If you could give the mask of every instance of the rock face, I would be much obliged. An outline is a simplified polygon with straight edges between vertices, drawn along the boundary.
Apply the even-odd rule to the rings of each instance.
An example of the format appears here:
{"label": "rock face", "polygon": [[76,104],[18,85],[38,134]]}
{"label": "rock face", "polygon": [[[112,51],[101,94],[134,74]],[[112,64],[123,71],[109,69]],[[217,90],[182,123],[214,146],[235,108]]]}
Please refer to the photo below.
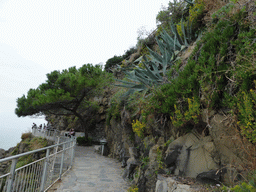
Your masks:
{"label": "rock face", "polygon": [[[0,163],[0,175],[4,174],[7,167],[7,163],[5,161],[4,163]],[[0,159],[5,158],[7,151],[3,150],[5,149],[0,149]]]}
{"label": "rock face", "polygon": [[127,165],[123,175],[124,180],[125,179],[132,179],[133,177],[134,172],[135,174],[135,168],[139,166],[140,165],[140,161],[138,159],[138,153],[136,148],[132,147],[130,147],[129,150],[130,157],[127,161],[126,163]]}
{"label": "rock face", "polygon": [[0,148],[0,159],[2,159],[5,155],[5,150]]}
{"label": "rock face", "polygon": [[[246,159],[245,154],[243,150],[238,150],[241,143],[240,137],[235,137],[236,133],[225,115],[211,111],[209,114],[208,111],[203,111],[202,120],[209,129],[207,134],[201,133],[194,129],[189,133],[182,136],[178,136],[177,132],[169,127],[165,128],[158,127],[154,130],[166,130],[169,132],[154,132],[161,136],[157,138],[150,135],[142,140],[135,136],[134,140],[131,139],[132,133],[131,123],[129,120],[127,112],[123,112],[121,116],[121,122],[111,118],[110,124],[105,130],[109,142],[110,156],[118,158],[122,161],[124,166],[127,165],[124,177],[132,179],[139,189],[139,191],[157,191],[165,190],[167,185],[167,191],[193,191],[193,189],[189,189],[185,186],[171,182],[163,183],[159,181],[157,185],[157,177],[159,173],[172,174],[179,176],[183,176],[195,178],[199,181],[212,184],[223,183],[230,183],[239,178],[240,169],[239,164],[243,164]],[[164,144],[170,137],[175,138],[169,145]],[[131,151],[136,146],[137,153]],[[149,158],[146,163],[144,159]],[[158,123],[154,122],[152,124],[156,125]],[[165,165],[160,165],[161,161]]]}
{"label": "rock face", "polygon": [[[0,149],[0,159],[2,159],[13,155],[13,151],[15,150],[17,154],[23,153],[28,151],[28,144],[20,142],[21,143],[18,143],[16,147],[12,147],[5,151],[4,149]],[[10,161],[5,161],[7,162],[0,163],[0,175],[5,174],[12,162]]]}
{"label": "rock face", "polygon": [[168,178],[164,180],[157,180],[155,192],[196,192],[197,190],[191,188],[190,185],[182,184],[178,183],[178,182],[171,178]]}
{"label": "rock face", "polygon": [[205,137],[200,139],[201,138],[192,133],[189,133],[182,137],[180,137],[171,143],[168,147],[166,154],[165,160],[167,168],[168,169],[175,174],[182,176],[182,175],[195,178],[199,174],[211,170],[215,170],[219,168],[218,164],[219,160],[217,156],[216,149],[214,145],[210,136]]}
{"label": "rock face", "polygon": [[121,122],[117,122],[116,120],[112,118],[109,126],[106,126],[105,130],[108,143],[108,146],[110,150],[109,152],[111,157],[117,158],[120,160],[129,159],[126,157],[130,157],[129,153],[129,149],[130,147],[134,147],[134,142],[131,136],[132,135],[133,135],[131,123],[128,118],[129,114],[123,113],[122,114],[122,120]]}

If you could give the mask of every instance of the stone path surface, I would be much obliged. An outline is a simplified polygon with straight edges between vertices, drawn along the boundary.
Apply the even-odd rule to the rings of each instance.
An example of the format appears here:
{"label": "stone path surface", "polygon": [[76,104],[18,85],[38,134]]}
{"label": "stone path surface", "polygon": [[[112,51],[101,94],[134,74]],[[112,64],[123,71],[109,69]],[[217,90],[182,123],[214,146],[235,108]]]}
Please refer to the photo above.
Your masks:
{"label": "stone path surface", "polygon": [[48,191],[51,192],[126,192],[130,185],[125,181],[123,180],[122,176],[123,169],[121,168],[121,164],[118,160],[103,156],[100,155],[95,152],[93,147],[86,147],[76,146],[75,151],[75,156],[74,163],[72,169],[67,172],[63,177],[61,182],[57,183],[51,187]]}

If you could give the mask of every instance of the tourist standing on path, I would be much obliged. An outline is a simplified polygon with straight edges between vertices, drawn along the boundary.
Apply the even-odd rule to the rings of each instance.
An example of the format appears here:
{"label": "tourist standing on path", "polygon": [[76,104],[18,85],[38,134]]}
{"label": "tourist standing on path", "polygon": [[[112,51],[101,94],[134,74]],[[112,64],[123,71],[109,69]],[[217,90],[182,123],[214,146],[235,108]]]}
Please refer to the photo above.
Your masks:
{"label": "tourist standing on path", "polygon": [[71,129],[71,136],[75,136],[75,130],[73,129]]}

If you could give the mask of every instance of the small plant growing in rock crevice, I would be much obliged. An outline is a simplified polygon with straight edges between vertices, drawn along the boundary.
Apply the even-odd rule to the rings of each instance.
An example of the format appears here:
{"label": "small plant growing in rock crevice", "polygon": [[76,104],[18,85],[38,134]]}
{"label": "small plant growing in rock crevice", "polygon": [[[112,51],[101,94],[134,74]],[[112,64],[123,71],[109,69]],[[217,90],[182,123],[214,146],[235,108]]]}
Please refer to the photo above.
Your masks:
{"label": "small plant growing in rock crevice", "polygon": [[135,120],[137,121],[133,121],[132,126],[133,131],[141,138],[143,139],[144,138],[144,134],[146,125],[144,122],[140,122],[139,120]]}
{"label": "small plant growing in rock crevice", "polygon": [[176,114],[172,117],[171,115],[170,119],[172,120],[173,125],[177,126],[181,126],[185,124],[185,123],[189,121],[193,121],[196,125],[199,122],[198,117],[199,116],[201,112],[200,111],[200,102],[198,101],[193,97],[192,99],[188,98],[187,101],[188,99],[187,105],[188,103],[188,109],[182,109],[184,110],[183,113],[180,109],[179,110],[175,104],[174,106],[175,110],[174,114]]}
{"label": "small plant growing in rock crevice", "polygon": [[157,155],[158,169],[159,170],[164,168],[164,164],[162,154],[162,150],[163,150],[161,146],[160,146],[158,147],[157,148]]}
{"label": "small plant growing in rock crevice", "polygon": [[131,186],[128,190],[128,192],[139,192],[139,188],[135,185]]}

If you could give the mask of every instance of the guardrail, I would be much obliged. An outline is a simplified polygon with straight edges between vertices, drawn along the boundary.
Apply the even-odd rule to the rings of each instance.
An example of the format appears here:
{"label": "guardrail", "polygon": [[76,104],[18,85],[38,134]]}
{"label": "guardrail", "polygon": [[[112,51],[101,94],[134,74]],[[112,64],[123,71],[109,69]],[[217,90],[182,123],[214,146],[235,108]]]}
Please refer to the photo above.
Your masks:
{"label": "guardrail", "polygon": [[42,137],[52,141],[55,141],[58,136],[60,136],[60,131],[55,129],[43,129],[33,128],[32,131],[32,135],[36,136],[37,137]]}
{"label": "guardrail", "polygon": [[[47,191],[56,181],[61,180],[61,178],[72,166],[74,156],[75,138],[71,137],[67,141],[43,148],[12,156],[0,160],[0,165],[4,162],[12,161],[11,163],[10,172],[4,175],[0,176],[0,192],[28,192],[41,191],[39,192]],[[45,156],[33,162],[21,167],[17,168],[16,167],[19,158],[26,158],[27,155],[40,156],[46,151]],[[58,137],[58,142],[60,141],[60,137]]]}

